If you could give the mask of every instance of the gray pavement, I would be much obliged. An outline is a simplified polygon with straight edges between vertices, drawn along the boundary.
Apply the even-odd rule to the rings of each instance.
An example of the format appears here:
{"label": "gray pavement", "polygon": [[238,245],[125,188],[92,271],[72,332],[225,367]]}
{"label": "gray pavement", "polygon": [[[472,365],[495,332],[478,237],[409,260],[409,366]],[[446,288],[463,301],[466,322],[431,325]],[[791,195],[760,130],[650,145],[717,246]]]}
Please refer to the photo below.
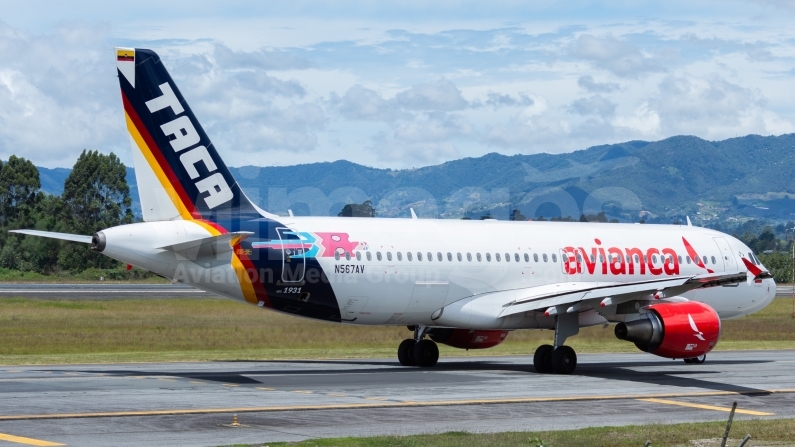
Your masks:
{"label": "gray pavement", "polygon": [[[566,376],[534,374],[529,357],[443,358],[435,369],[403,368],[393,359],[136,364],[0,367],[0,439],[16,436],[64,444],[86,446],[204,446],[301,440],[309,438],[458,431],[485,432],[566,429],[590,426],[725,420],[733,400],[739,403],[738,419],[795,417],[795,384],[791,380],[795,357],[794,351],[712,352],[704,365],[690,365],[645,354],[581,355],[576,375]],[[243,427],[230,427],[235,413]],[[0,440],[0,446],[22,444]]]}
{"label": "gray pavement", "polygon": [[217,298],[220,296],[183,284],[124,284],[112,283],[102,284],[98,283],[84,284],[37,284],[27,283],[9,284],[0,284],[0,297],[21,297],[41,299],[106,300],[122,298],[153,298],[157,299],[164,298]]}

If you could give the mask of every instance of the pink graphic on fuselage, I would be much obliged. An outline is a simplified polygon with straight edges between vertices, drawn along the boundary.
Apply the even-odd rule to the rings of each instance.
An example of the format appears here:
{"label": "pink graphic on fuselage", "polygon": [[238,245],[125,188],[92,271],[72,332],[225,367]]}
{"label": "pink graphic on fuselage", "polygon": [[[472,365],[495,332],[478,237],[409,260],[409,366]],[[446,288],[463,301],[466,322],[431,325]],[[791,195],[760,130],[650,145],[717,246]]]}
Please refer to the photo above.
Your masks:
{"label": "pink graphic on fuselage", "polygon": [[345,233],[323,232],[325,233],[314,233],[318,238],[320,243],[323,248],[322,253],[319,254],[320,257],[333,257],[335,252],[342,254],[346,252],[353,252],[361,243],[354,241],[349,241],[349,235]]}

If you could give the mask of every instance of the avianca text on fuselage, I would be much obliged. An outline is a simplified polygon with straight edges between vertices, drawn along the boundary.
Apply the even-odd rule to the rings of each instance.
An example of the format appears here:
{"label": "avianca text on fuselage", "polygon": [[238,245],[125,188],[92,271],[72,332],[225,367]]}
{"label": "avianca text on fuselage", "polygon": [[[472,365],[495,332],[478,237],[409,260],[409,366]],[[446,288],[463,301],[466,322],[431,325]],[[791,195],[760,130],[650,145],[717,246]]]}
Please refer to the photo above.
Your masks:
{"label": "avianca text on fuselage", "polygon": [[[590,248],[567,246],[562,249],[564,272],[571,275],[587,273],[586,274],[618,275],[648,274],[656,276],[661,275],[670,275],[674,276],[680,274],[680,264],[678,256],[675,250],[671,248],[649,248],[645,250],[634,247],[623,248],[615,247],[603,247],[600,239],[594,239],[596,246]],[[704,268],[700,259],[694,256],[693,261],[698,267]]]}
{"label": "avianca text on fuselage", "polygon": [[[200,137],[195,127],[187,115],[183,115],[184,109],[169,83],[160,84],[161,96],[151,99],[145,103],[151,114],[170,107],[177,118],[160,126],[166,137],[174,137],[169,142],[174,151],[178,153],[193,146],[197,145],[186,152],[182,153],[179,158],[186,171],[195,184],[200,193],[209,193],[203,198],[209,209],[213,209],[233,199],[234,194],[221,173],[215,172],[217,167],[205,146],[199,145]],[[210,175],[203,179],[196,181],[200,176],[195,164],[202,161]]]}

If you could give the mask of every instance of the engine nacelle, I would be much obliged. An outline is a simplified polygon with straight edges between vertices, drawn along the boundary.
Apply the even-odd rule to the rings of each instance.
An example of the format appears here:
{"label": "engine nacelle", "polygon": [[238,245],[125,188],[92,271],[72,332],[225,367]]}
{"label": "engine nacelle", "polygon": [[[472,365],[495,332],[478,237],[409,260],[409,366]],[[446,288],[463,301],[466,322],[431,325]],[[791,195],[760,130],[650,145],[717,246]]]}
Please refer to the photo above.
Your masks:
{"label": "engine nacelle", "polygon": [[617,324],[615,331],[617,338],[635,343],[639,349],[665,358],[688,358],[697,357],[707,353],[715,347],[720,336],[721,324],[718,314],[710,306],[697,302],[684,302],[680,303],[664,303],[647,306],[647,318]]}
{"label": "engine nacelle", "polygon": [[430,331],[429,336],[433,341],[462,349],[483,349],[493,347],[503,342],[507,336],[509,331],[501,330],[485,330],[463,329],[443,329],[435,328]]}

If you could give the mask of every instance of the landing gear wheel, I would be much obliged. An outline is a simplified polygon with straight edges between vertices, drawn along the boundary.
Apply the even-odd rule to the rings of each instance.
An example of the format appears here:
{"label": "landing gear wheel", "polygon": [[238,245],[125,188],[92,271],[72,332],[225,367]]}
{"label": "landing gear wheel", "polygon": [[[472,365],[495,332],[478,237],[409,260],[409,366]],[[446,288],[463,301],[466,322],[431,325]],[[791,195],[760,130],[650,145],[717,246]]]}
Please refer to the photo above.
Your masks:
{"label": "landing gear wheel", "polygon": [[534,367],[537,372],[542,374],[549,373],[553,373],[552,362],[552,358],[553,346],[549,345],[540,345],[535,352],[533,360]]}
{"label": "landing gear wheel", "polygon": [[555,373],[560,374],[570,374],[576,369],[577,359],[575,351],[570,346],[558,346],[552,353],[552,367]]}
{"label": "landing gear wheel", "polygon": [[694,363],[694,359],[692,358],[686,358],[684,359],[683,359],[685,363],[690,364]]}
{"label": "landing gear wheel", "polygon": [[414,358],[418,366],[423,367],[432,367],[437,363],[439,356],[439,351],[436,343],[430,340],[419,340],[414,348]]}
{"label": "landing gear wheel", "polygon": [[416,364],[414,353],[414,349],[416,344],[416,341],[412,339],[406,339],[399,345],[398,352],[398,359],[401,365],[406,366],[416,366],[417,362]]}
{"label": "landing gear wheel", "polygon": [[686,363],[698,364],[702,364],[705,362],[706,358],[706,353],[702,355],[697,357],[690,358],[685,360]]}

